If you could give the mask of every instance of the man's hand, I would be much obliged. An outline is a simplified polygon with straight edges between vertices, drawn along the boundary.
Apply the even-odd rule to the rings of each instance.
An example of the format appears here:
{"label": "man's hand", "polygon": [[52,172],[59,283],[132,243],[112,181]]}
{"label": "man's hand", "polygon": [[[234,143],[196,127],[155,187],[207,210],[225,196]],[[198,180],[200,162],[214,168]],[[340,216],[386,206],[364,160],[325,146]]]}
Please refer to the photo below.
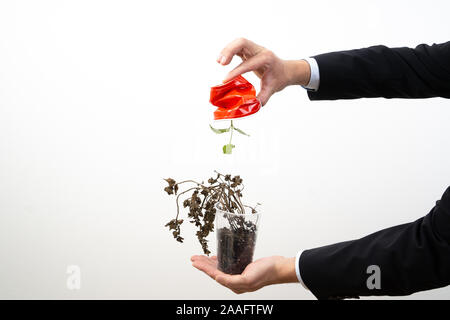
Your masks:
{"label": "man's hand", "polygon": [[240,38],[232,42],[223,49],[216,61],[223,65],[228,65],[232,60],[234,55],[238,55],[243,60],[241,64],[231,71],[224,80],[224,82],[229,80],[241,74],[252,71],[261,79],[261,89],[258,95],[258,98],[264,106],[272,95],[290,85],[307,85],[310,78],[310,65],[304,60],[283,60],[279,58],[272,52],[246,39]]}
{"label": "man's hand", "polygon": [[218,262],[216,256],[210,257],[199,255],[191,257],[192,265],[205,273],[222,285],[230,289],[234,292],[238,294],[255,291],[267,285],[285,283],[298,282],[295,270],[295,258],[287,258],[279,256],[266,257],[255,261],[247,266],[241,275],[232,275],[226,274],[218,269]]}

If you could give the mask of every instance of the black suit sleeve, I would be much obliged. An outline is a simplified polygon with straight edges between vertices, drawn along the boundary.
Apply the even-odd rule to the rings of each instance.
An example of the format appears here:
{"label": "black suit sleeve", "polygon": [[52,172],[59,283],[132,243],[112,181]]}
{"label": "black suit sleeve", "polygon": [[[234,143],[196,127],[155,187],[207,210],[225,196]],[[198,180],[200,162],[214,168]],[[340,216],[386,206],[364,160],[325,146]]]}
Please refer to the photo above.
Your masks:
{"label": "black suit sleeve", "polygon": [[324,100],[347,99],[378,97],[391,98],[420,98],[439,97],[450,98],[450,42],[440,44],[435,44],[430,46],[423,44],[418,46],[414,49],[408,48],[390,48],[383,46],[376,46],[355,50],[328,53],[314,56],[319,66],[320,82],[319,88],[317,92],[308,91],[310,100]]}
{"label": "black suit sleeve", "polygon": [[[299,260],[299,266],[301,277],[305,284],[318,299],[327,299],[375,295],[407,295],[419,291],[442,287],[450,284],[450,186],[428,215],[414,222],[393,227],[374,233],[358,240],[344,242],[304,251]],[[380,269],[381,289],[368,289],[367,280],[371,274],[366,272],[369,265],[378,265]]]}

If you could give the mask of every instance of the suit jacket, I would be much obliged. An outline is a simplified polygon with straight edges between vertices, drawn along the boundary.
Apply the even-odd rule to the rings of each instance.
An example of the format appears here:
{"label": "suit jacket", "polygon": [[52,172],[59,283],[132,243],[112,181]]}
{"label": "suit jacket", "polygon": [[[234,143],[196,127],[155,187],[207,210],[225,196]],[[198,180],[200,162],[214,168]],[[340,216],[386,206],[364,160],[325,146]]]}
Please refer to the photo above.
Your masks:
{"label": "suit jacket", "polygon": [[[413,222],[382,230],[360,239],[339,243],[304,251],[299,260],[300,273],[304,283],[318,299],[334,299],[373,295],[407,295],[419,291],[450,285],[450,186],[433,209],[425,216]],[[323,54],[314,57],[318,63],[320,74],[320,84],[318,92],[308,92],[310,100],[339,99],[348,99],[368,97],[407,98],[450,97],[450,42],[442,44],[420,45],[414,49],[406,48],[391,49],[384,46],[377,46],[364,49]],[[368,278],[375,273],[367,268],[372,265],[379,266],[380,288],[367,285]]]}
{"label": "suit jacket", "polygon": [[441,97],[450,98],[450,42],[430,46],[422,44],[413,49],[409,48],[388,48],[384,46],[376,46],[363,49],[329,53],[320,55],[314,57],[319,65],[320,79],[320,84],[318,92],[309,92],[310,100],[328,100],[378,97],[391,98],[418,98]]}

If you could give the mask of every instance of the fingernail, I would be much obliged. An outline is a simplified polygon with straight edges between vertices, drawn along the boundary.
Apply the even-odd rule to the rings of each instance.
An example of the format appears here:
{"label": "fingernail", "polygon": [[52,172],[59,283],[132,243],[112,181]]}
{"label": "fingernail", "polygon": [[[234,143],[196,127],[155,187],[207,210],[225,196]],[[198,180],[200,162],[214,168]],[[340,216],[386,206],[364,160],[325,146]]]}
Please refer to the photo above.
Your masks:
{"label": "fingernail", "polygon": [[224,56],[222,56],[220,62],[221,64],[225,64],[226,60],[226,57]]}

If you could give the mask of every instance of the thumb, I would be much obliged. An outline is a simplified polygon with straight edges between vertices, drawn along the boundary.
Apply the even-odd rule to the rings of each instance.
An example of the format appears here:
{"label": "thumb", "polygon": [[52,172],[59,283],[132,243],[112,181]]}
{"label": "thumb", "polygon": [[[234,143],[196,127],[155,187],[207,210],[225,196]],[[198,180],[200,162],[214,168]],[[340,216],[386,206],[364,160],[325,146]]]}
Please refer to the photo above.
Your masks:
{"label": "thumb", "polygon": [[273,93],[272,92],[267,86],[263,86],[257,96],[257,97],[260,101],[263,107],[266,104]]}

